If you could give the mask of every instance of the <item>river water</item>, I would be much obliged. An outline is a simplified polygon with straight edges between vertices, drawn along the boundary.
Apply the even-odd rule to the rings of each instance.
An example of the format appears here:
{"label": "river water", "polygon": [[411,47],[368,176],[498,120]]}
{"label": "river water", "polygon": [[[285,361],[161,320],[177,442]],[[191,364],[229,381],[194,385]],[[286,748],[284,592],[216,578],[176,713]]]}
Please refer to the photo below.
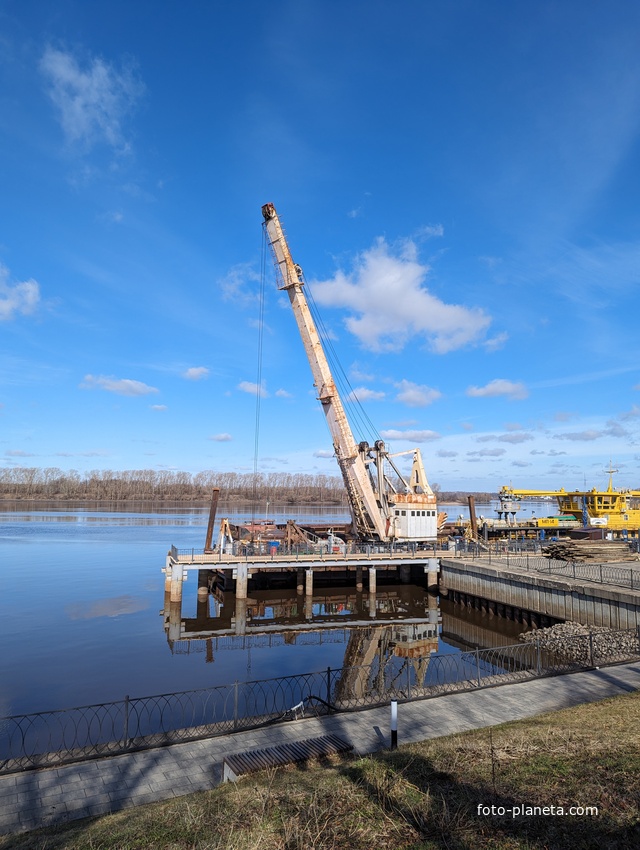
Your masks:
{"label": "river water", "polygon": [[[251,593],[253,606],[245,638],[218,637],[215,630],[228,635],[234,604],[231,593],[208,598],[204,608],[197,595],[197,573],[191,573],[185,586],[182,617],[192,639],[172,642],[165,633],[163,568],[168,547],[203,549],[208,515],[208,508],[169,507],[144,511],[55,506],[32,509],[4,504],[0,509],[0,600],[3,648],[0,657],[0,716],[120,700],[126,695],[135,697],[339,667],[345,663],[345,654],[354,653],[354,618],[364,631],[380,621],[395,621],[392,646],[400,640],[441,652],[456,652],[468,645],[469,634],[478,636],[474,643],[484,645],[512,642],[523,626],[509,622],[463,623],[461,618],[473,619],[477,612],[462,612],[445,602],[433,618],[437,603],[421,586],[379,585],[373,618],[367,603],[357,598],[353,587],[317,588],[310,627],[302,634],[296,633],[296,590],[267,590]],[[269,517],[280,522],[294,515],[301,522],[345,522],[346,514],[330,509],[270,508]],[[251,519],[251,512],[225,511],[222,505],[218,513],[237,523]],[[442,506],[452,517],[465,512],[464,507]],[[490,506],[478,506],[478,512],[490,513]]]}

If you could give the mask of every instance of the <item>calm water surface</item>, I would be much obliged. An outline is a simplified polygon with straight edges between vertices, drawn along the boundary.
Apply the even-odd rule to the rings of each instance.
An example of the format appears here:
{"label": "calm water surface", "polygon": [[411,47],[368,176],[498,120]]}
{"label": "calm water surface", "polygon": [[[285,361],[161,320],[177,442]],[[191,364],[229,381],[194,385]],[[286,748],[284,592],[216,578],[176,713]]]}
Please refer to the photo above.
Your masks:
{"label": "calm water surface", "polygon": [[[348,620],[353,602],[322,598],[323,590],[314,602],[314,619],[342,618],[345,626],[324,639],[307,637],[269,647],[267,642],[218,642],[217,647],[195,642],[173,653],[163,628],[164,576],[161,572],[169,546],[203,548],[208,515],[208,508],[168,508],[146,513],[60,508],[46,510],[0,509],[0,577],[3,649],[0,659],[0,716],[116,700],[128,694],[132,697],[342,666],[349,637]],[[340,522],[347,518],[333,509],[301,510],[270,508],[269,517],[281,522],[294,515],[302,521]],[[198,618],[196,573],[192,573],[184,589],[183,618]],[[260,617],[272,621],[285,594],[268,591],[261,601]],[[397,588],[378,588],[378,599],[398,599]],[[227,513],[233,523],[248,520],[250,512]],[[424,590],[415,588],[415,604],[426,606]],[[453,643],[440,642],[439,651],[455,651]],[[465,510],[455,505],[448,510],[450,517]]]}

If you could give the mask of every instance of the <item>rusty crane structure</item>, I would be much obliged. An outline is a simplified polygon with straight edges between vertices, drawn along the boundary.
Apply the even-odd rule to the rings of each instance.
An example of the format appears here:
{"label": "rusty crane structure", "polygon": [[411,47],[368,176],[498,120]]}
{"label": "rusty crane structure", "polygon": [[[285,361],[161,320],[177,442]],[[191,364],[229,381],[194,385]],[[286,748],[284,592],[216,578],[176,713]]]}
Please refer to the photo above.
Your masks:
{"label": "rusty crane structure", "polygon": [[[314,385],[332,437],[334,450],[348,496],[354,532],[361,541],[386,543],[431,542],[436,541],[438,521],[436,497],[428,482],[419,448],[391,454],[382,440],[356,442],[354,437],[304,292],[304,281],[301,267],[294,262],[278,215],[273,204],[267,203],[262,208],[267,238],[275,263],[278,288],[287,292],[311,369]],[[412,468],[408,476],[401,472],[395,462],[396,456],[412,454]]]}

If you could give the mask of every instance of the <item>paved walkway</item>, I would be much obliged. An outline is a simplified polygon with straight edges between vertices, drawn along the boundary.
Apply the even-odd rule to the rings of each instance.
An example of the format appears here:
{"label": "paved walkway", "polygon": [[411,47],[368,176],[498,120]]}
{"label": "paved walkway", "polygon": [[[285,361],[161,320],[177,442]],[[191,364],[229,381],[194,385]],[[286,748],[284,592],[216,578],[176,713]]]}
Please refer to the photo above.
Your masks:
{"label": "paved walkway", "polygon": [[[10,834],[93,815],[99,815],[146,803],[163,800],[214,787],[221,782],[223,758],[227,755],[331,733],[339,735],[351,743],[361,755],[389,746],[389,707],[364,711],[319,718],[309,718],[227,736],[75,764],[0,777],[0,834]],[[619,666],[456,694],[398,705],[398,735],[399,745],[527,717],[640,689],[640,661]]]}

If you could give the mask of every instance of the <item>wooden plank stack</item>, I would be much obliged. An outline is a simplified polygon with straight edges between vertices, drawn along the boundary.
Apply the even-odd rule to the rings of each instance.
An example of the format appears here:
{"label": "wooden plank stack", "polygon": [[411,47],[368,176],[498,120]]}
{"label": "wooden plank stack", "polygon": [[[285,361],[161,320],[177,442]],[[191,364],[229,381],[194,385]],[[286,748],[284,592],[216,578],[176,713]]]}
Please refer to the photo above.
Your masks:
{"label": "wooden plank stack", "polygon": [[541,548],[544,556],[555,560],[572,561],[595,561],[600,563],[615,562],[630,562],[639,560],[638,553],[631,551],[628,543],[616,541],[571,540],[554,542]]}

